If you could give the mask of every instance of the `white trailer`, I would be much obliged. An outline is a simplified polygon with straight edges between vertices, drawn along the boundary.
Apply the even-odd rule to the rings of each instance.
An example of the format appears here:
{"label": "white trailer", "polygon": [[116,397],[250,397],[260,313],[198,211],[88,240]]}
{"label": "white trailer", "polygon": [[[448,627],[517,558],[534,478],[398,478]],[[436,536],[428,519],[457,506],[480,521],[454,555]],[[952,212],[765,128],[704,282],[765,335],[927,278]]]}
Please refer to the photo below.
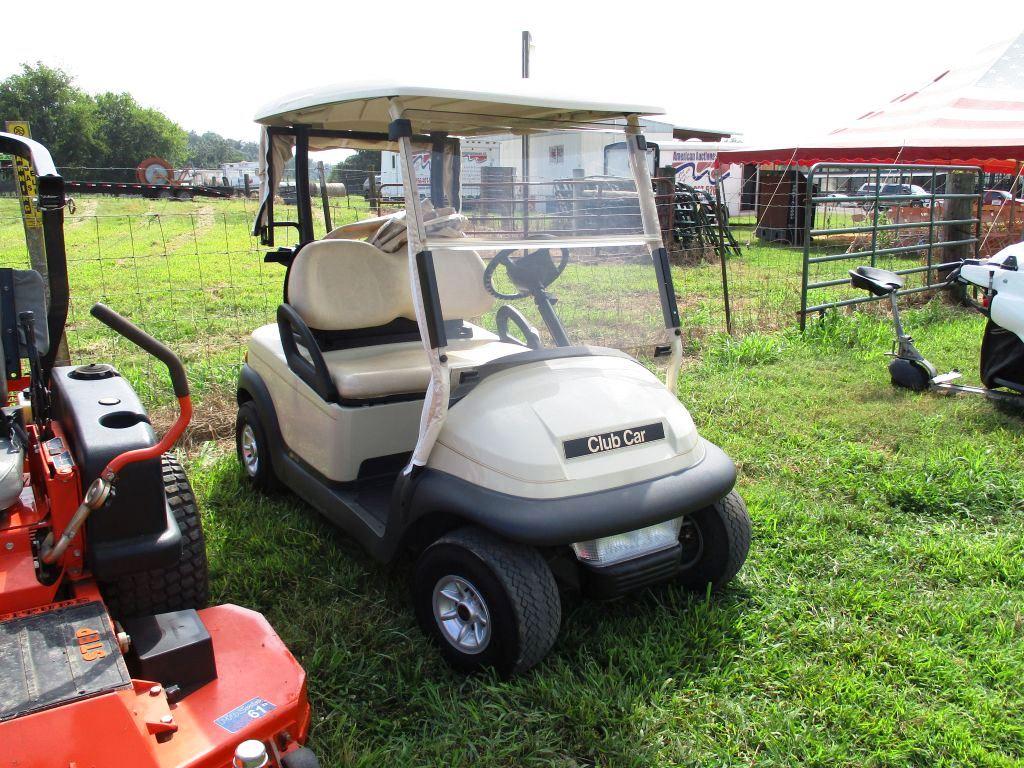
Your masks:
{"label": "white trailer", "polygon": [[[499,165],[500,155],[499,141],[464,139],[461,143],[461,153],[460,176],[463,198],[475,198],[480,196],[481,167]],[[383,198],[400,198],[403,194],[403,182],[402,171],[397,152],[381,151],[380,193]],[[413,156],[416,175],[416,182],[422,196],[429,196],[430,184],[430,150],[417,153]]]}

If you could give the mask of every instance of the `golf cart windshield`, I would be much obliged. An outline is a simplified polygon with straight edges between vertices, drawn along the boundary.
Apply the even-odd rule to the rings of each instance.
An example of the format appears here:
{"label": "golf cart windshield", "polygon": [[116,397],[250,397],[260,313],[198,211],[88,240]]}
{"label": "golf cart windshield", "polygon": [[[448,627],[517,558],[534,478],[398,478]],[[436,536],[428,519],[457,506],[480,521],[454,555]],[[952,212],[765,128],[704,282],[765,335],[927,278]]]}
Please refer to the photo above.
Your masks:
{"label": "golf cart windshield", "polygon": [[[295,228],[299,242],[267,257],[290,265],[310,245],[316,260],[337,251],[338,264],[358,264],[364,279],[351,279],[344,303],[355,311],[365,301],[378,331],[416,321],[430,372],[418,439],[409,468],[425,464],[446,418],[454,372],[461,386],[466,365],[481,367],[500,358],[535,359],[603,352],[578,349],[584,345],[618,348],[648,359],[667,342],[671,353],[665,385],[674,392],[681,356],[678,313],[638,116],[662,113],[657,107],[592,101],[536,94],[366,83],[340,85],[295,94],[261,108],[261,202],[253,232],[273,246],[275,228]],[[319,238],[311,202],[309,151],[336,148],[381,151],[379,194],[367,196],[377,217],[334,224]],[[295,220],[275,215],[275,200],[291,148],[295,147]],[[606,146],[624,143],[628,163],[606,163]],[[405,208],[383,216],[382,199],[404,199]],[[373,286],[359,293],[353,286]]]}
{"label": "golf cart windshield", "polygon": [[[605,123],[575,124],[537,120],[511,120],[483,115],[465,116],[474,129],[471,137],[432,133],[432,148],[414,148],[409,158],[413,173],[390,176],[422,222],[424,239],[419,248],[430,252],[436,269],[448,275],[471,254],[485,263],[482,285],[463,286],[465,291],[479,293],[480,314],[461,318],[532,347],[592,345],[615,347],[646,358],[669,340],[655,263],[661,243],[657,222],[645,224],[638,183],[628,162],[608,166],[606,148],[613,145],[628,146],[623,119],[619,125]],[[409,213],[405,210],[370,238],[380,248],[405,247]],[[450,318],[472,303],[443,289],[439,295],[443,317]],[[429,130],[435,113],[408,109],[404,114],[415,131]],[[406,168],[399,153],[385,153],[381,168]],[[645,176],[646,156],[639,147]]]}

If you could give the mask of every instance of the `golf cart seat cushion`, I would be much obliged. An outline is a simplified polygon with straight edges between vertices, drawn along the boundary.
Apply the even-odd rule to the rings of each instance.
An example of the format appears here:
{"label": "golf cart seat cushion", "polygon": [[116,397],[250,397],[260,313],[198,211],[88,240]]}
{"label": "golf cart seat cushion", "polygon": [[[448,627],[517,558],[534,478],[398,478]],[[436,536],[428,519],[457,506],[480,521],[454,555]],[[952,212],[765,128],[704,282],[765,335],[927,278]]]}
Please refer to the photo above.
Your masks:
{"label": "golf cart seat cushion", "polygon": [[[322,331],[342,331],[382,326],[398,318],[415,319],[407,253],[387,253],[366,242],[353,240],[322,240],[310,243],[299,252],[291,266],[288,278],[288,302],[310,328]],[[495,299],[486,292],[483,283],[484,264],[476,252],[443,250],[433,253],[443,313],[446,319],[471,318],[484,314],[492,308]]]}
{"label": "golf cart seat cushion", "polygon": [[0,510],[9,509],[20,496],[23,489],[24,451],[19,442],[12,442],[9,437],[0,437]]}
{"label": "golf cart seat cushion", "polygon": [[[431,371],[426,353],[420,341],[357,347],[324,352],[323,357],[335,387],[344,401],[370,400],[400,395],[424,393],[429,383]],[[493,334],[481,328],[467,324],[472,331],[472,337],[451,339],[447,351],[449,367],[453,371],[475,368],[504,356],[524,352],[523,346],[502,342]],[[270,363],[285,376],[293,376],[288,368],[277,325],[271,324],[257,329],[252,336],[249,349],[261,359]]]}

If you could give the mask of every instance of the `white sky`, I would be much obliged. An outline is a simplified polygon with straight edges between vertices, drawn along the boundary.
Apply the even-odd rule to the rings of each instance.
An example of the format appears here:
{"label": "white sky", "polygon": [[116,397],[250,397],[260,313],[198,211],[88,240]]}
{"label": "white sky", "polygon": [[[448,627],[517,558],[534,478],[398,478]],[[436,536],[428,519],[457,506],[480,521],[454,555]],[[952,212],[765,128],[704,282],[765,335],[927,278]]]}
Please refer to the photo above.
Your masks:
{"label": "white sky", "polygon": [[61,1],[48,6],[46,22],[25,35],[6,34],[0,50],[0,79],[16,71],[21,62],[42,61],[65,68],[86,91],[129,91],[143,104],[159,108],[189,130],[213,130],[233,138],[257,139],[251,117],[258,106],[288,92],[333,81],[403,78],[455,86],[468,79],[500,89],[502,82],[520,77],[520,30],[530,29],[536,45],[530,74],[538,87],[561,93],[663,105],[676,124],[738,130],[750,143],[795,141],[837,127],[925,81],[991,42],[1017,36],[1024,27],[1024,1],[870,0],[835,1],[729,0],[719,3],[652,0],[646,3],[548,0],[417,2],[239,2],[176,0],[152,22],[147,2]]}

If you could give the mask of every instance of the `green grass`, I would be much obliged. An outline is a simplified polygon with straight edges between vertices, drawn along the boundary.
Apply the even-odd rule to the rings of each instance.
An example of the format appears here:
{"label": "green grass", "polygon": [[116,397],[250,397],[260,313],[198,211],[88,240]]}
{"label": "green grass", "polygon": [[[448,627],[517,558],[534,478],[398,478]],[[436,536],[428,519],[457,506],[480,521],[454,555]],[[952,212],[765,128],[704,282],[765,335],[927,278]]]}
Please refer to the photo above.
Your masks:
{"label": "green grass", "polygon": [[[801,336],[793,330],[794,292],[771,272],[800,263],[800,250],[753,245],[729,266],[738,301],[734,319],[751,331],[774,312],[785,330],[724,339],[720,305],[716,304],[717,264],[675,270],[692,357],[678,391],[706,438],[721,445],[736,461],[755,528],[749,561],[735,582],[720,596],[691,595],[666,585],[608,604],[566,597],[562,632],[550,656],[534,671],[507,683],[488,676],[465,679],[447,669],[416,627],[408,603],[409,563],[383,568],[306,506],[289,496],[261,497],[243,486],[229,443],[206,443],[187,458],[207,531],[214,598],[263,610],[307,669],[314,714],[312,745],[330,766],[936,766],[1024,766],[1024,473],[1023,420],[979,398],[917,395],[890,388],[884,364],[891,337],[884,312],[830,316]],[[261,264],[258,250],[245,233],[252,204],[230,203],[204,214],[201,202],[155,212],[148,202],[96,200],[94,216],[69,224],[76,309],[72,344],[130,361],[82,311],[96,295],[111,295],[185,354],[201,395],[230,388],[245,333],[272,316],[280,291],[280,266]],[[905,324],[938,368],[959,367],[976,382],[981,318],[933,301],[905,312]],[[582,266],[565,275],[563,309],[588,325],[622,318],[646,328],[646,311],[613,305],[609,292],[646,294],[648,277],[623,264],[596,281]],[[152,372],[141,366],[127,372],[151,401],[162,393]],[[0,219],[0,255],[21,232]],[[150,215],[126,237],[125,211]],[[601,299],[586,307],[586,286]]]}
{"label": "green grass", "polygon": [[[733,586],[711,600],[667,585],[609,604],[566,599],[562,634],[548,659],[531,673],[507,683],[488,676],[465,679],[447,670],[415,626],[407,599],[408,563],[384,569],[294,498],[256,496],[244,488],[228,447],[211,447],[192,463],[210,538],[215,597],[264,610],[308,669],[315,716],[312,745],[333,765],[786,766],[1020,765],[1024,759],[1024,548],[1021,420],[979,399],[916,395],[891,389],[885,369],[887,330],[883,317],[833,318],[803,338],[792,332],[707,342],[704,358],[684,371],[679,392],[705,437],[722,445],[740,466],[740,489],[750,507],[755,529],[750,559]],[[980,319],[936,304],[906,313],[923,349],[942,365],[970,363],[979,342]]]}

